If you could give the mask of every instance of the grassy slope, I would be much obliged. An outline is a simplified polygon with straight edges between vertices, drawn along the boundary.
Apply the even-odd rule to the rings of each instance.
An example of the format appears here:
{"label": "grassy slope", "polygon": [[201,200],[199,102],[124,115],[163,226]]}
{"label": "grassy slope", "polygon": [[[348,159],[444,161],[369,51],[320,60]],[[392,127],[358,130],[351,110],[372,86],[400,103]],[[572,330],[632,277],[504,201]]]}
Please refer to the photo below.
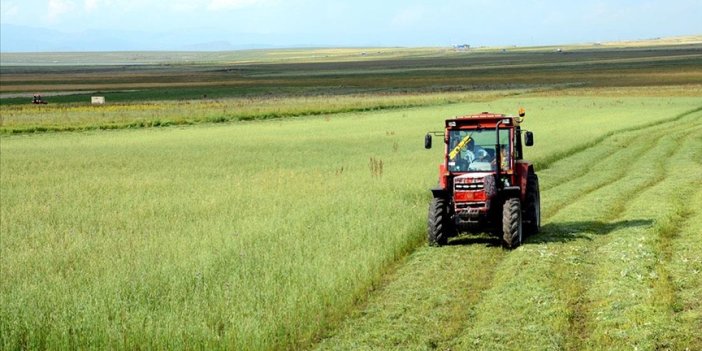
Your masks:
{"label": "grassy slope", "polygon": [[543,233],[529,239],[523,247],[508,253],[496,246],[497,241],[478,238],[463,238],[444,248],[423,248],[414,253],[388,284],[338,330],[319,345],[319,349],[531,349],[535,350],[590,349],[699,349],[702,341],[697,332],[702,326],[702,313],[699,302],[702,263],[694,251],[702,240],[700,173],[702,169],[702,112],[698,110],[675,121],[662,122],[647,128],[613,135],[586,149],[553,163],[549,169],[540,172],[544,218]]}
{"label": "grassy slope", "polygon": [[[135,348],[139,347],[268,349],[304,346],[332,327],[379,283],[389,266],[422,243],[428,191],[434,181],[439,149],[428,152],[420,149],[423,132],[436,128],[446,116],[484,110],[484,102],[376,113],[352,114],[339,118],[310,118],[216,126],[1,137],[2,236],[0,262],[3,274],[0,334],[5,349],[20,346]],[[400,332],[405,328],[362,328],[363,322],[349,321],[354,334],[322,344],[354,348],[369,344],[363,340],[394,340],[403,346],[461,344],[464,328],[478,320],[489,327],[493,308],[484,292],[505,289],[503,299],[524,283],[508,271],[526,262],[535,274],[546,261],[532,261],[537,242],[511,253],[482,244],[486,239],[467,240],[477,245],[459,245],[435,251],[418,250],[371,302],[380,301],[378,322],[386,321],[383,313],[390,313],[413,333]],[[700,105],[699,99],[683,97],[652,100],[644,98],[590,97],[587,104],[570,96],[514,97],[491,102],[488,109],[509,111],[522,104],[535,109],[526,126],[536,131],[538,147],[529,156],[543,161],[553,150],[576,150],[609,131],[662,121]],[[689,313],[676,317],[688,328],[695,322],[696,306],[689,288],[680,303]],[[580,131],[564,138],[549,131],[557,121]],[[383,160],[383,176],[373,176],[368,160]],[[478,327],[470,335],[487,335],[488,343],[502,340]],[[556,186],[547,179],[563,179],[556,172],[543,180],[544,187]],[[679,266],[669,274],[685,274],[691,267]],[[515,311],[502,304],[501,316],[514,315]],[[551,236],[566,235],[552,225]],[[417,335],[415,344],[400,336]],[[476,257],[466,265],[459,257]],[[553,282],[534,282],[541,289]],[[571,169],[553,164],[552,170]],[[537,346],[543,341],[524,339]],[[424,329],[439,333],[422,335]],[[574,108],[587,113],[572,114]]]}

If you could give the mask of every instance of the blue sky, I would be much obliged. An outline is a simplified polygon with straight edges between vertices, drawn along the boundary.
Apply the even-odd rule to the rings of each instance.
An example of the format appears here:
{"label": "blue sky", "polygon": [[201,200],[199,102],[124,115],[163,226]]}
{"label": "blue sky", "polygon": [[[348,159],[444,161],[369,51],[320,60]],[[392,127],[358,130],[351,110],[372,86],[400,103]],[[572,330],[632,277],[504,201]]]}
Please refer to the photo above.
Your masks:
{"label": "blue sky", "polygon": [[235,48],[258,45],[263,47],[314,46],[443,46],[458,43],[489,46],[558,44],[639,39],[679,35],[702,34],[702,2],[698,0],[642,0],[574,1],[562,0],[521,1],[457,0],[438,1],[412,0],[407,1],[385,0],[324,1],[316,0],[166,0],[0,0],[2,51],[13,51],[35,38],[48,49],[79,50],[93,49],[108,50],[112,41],[114,49],[154,50],[175,49],[207,44]]}

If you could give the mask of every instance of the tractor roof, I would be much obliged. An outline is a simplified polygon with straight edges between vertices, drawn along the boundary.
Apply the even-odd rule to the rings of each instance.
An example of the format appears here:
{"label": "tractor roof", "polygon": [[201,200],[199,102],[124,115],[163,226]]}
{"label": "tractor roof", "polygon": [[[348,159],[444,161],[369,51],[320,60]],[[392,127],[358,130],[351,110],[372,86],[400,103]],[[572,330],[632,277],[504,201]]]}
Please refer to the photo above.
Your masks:
{"label": "tractor roof", "polygon": [[446,120],[446,127],[456,127],[465,126],[482,125],[495,126],[500,120],[508,119],[509,123],[505,123],[502,125],[508,126],[513,125],[518,126],[521,121],[521,117],[509,116],[502,114],[483,112],[479,114],[457,116],[451,119]]}
{"label": "tractor roof", "polygon": [[467,118],[494,118],[499,119],[507,117],[505,114],[499,114],[487,112],[483,112],[479,114],[468,115],[458,116],[455,118],[462,118],[460,119]]}

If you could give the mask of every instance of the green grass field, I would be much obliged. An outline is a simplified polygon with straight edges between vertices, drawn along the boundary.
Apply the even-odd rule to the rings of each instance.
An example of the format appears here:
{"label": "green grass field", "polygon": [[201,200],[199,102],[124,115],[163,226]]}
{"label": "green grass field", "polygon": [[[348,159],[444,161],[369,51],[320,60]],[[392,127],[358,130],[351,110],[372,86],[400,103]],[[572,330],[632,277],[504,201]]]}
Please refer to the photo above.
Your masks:
{"label": "green grass field", "polygon": [[518,251],[506,252],[499,247],[499,240],[484,238],[458,238],[449,247],[438,249],[427,247],[417,250],[369,302],[320,345],[320,349],[553,349],[696,349],[702,347],[702,339],[698,333],[702,320],[698,297],[702,292],[701,275],[702,261],[695,251],[700,248],[702,223],[699,219],[702,157],[702,110],[644,128],[616,134],[591,147],[560,160],[541,172],[545,221],[542,233],[529,239]]}
{"label": "green grass field", "polygon": [[[702,262],[699,255],[702,243],[702,81],[690,77],[656,86],[657,75],[647,76],[651,69],[632,68],[626,85],[572,87],[577,69],[546,88],[391,94],[393,89],[354,95],[255,97],[248,101],[234,95],[217,102],[188,101],[138,102],[104,106],[105,116],[95,115],[93,108],[72,103],[41,106],[1,105],[3,121],[0,137],[0,349],[403,349],[594,349],[701,349],[702,320]],[[442,151],[422,149],[424,132],[439,129],[446,117],[482,111],[514,113],[521,105],[527,108],[525,127],[535,133],[536,145],[525,152],[535,163],[541,180],[544,230],[514,251],[503,250],[495,239],[485,236],[458,237],[441,249],[425,246],[427,207]],[[240,111],[223,120],[208,120],[238,103]],[[684,72],[700,70],[691,64]]]}

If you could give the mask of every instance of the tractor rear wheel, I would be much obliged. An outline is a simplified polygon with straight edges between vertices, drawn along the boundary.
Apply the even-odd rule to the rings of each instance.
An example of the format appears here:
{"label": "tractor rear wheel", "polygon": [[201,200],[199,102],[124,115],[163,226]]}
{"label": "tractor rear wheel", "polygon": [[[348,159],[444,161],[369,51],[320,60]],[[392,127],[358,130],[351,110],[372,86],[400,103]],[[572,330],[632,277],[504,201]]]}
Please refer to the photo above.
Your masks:
{"label": "tractor rear wheel", "polygon": [[503,215],[502,219],[503,235],[503,242],[504,246],[510,249],[515,248],[521,244],[523,228],[522,227],[522,216],[520,200],[517,198],[508,198],[503,205]]}
{"label": "tractor rear wheel", "polygon": [[529,173],[527,178],[526,197],[524,207],[524,229],[525,235],[533,235],[539,232],[541,224],[540,196],[538,176],[534,173]]}
{"label": "tractor rear wheel", "polygon": [[455,231],[455,226],[451,221],[450,210],[448,205],[448,201],[442,198],[433,198],[433,199],[429,207],[428,220],[428,228],[427,235],[429,246],[441,246],[446,244],[449,237],[452,236]]}

